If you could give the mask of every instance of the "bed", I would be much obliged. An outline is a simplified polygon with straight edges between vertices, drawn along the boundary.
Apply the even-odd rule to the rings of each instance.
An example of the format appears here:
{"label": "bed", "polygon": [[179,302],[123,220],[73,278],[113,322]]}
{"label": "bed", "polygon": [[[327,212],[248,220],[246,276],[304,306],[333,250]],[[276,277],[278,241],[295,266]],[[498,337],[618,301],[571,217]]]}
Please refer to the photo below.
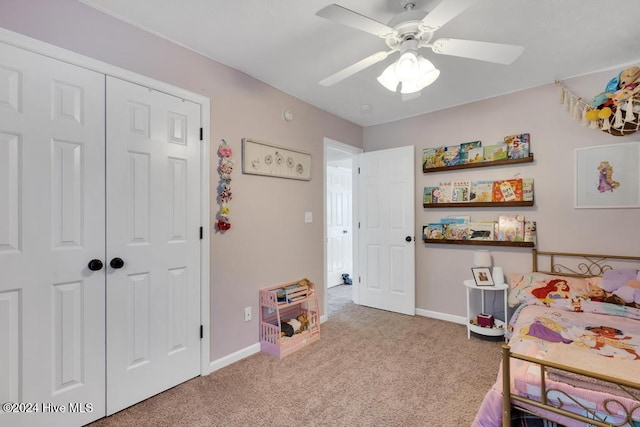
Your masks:
{"label": "bed", "polygon": [[[548,252],[533,250],[532,273],[510,275],[509,305],[516,308],[510,319],[507,331],[508,343],[502,346],[502,359],[497,381],[487,393],[471,427],[489,427],[525,425],[599,426],[623,426],[640,427],[640,257]],[[518,421],[522,415],[528,417],[528,421]]]}

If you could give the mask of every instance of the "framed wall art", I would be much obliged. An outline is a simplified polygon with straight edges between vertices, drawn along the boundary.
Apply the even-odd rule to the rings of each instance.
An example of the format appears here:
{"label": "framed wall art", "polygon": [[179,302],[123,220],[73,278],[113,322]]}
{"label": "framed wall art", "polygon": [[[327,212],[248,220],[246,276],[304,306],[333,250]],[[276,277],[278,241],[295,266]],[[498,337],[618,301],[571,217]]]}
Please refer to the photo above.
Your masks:
{"label": "framed wall art", "polygon": [[589,147],[576,149],[575,154],[575,208],[640,208],[640,142],[630,142]]}
{"label": "framed wall art", "polygon": [[243,140],[242,151],[243,173],[250,174],[311,181],[311,154],[298,151],[245,138]]}

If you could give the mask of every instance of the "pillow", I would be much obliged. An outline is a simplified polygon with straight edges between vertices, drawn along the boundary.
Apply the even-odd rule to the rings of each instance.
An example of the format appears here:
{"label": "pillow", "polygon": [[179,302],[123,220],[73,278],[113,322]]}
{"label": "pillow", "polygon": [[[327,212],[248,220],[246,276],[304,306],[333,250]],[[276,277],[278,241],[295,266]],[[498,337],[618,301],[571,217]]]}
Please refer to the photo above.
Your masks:
{"label": "pillow", "polygon": [[637,278],[639,274],[637,270],[629,269],[612,269],[604,272],[602,279],[602,288],[609,292],[613,292],[617,290],[626,284],[630,280],[638,279]]}
{"label": "pillow", "polygon": [[536,273],[522,274],[512,273],[510,276],[510,290],[508,300],[510,306],[514,307],[522,303],[540,303],[548,305],[555,300],[580,298],[583,299],[590,299],[590,290],[600,289],[602,278],[598,277],[581,278],[551,275],[542,273]]}

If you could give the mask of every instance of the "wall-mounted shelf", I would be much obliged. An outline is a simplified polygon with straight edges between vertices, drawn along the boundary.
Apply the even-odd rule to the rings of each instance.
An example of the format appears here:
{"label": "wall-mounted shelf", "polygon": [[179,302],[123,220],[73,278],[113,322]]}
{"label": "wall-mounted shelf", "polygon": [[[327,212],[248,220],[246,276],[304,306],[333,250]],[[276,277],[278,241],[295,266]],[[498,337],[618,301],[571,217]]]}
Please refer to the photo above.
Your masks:
{"label": "wall-mounted shelf", "polygon": [[423,204],[423,208],[458,208],[463,207],[467,208],[476,207],[520,207],[533,206],[535,201],[522,201],[500,202],[467,202],[445,203],[429,203]]}
{"label": "wall-mounted shelf", "polygon": [[439,244],[462,245],[491,246],[512,247],[519,247],[534,248],[536,243],[532,242],[525,242],[505,241],[483,240],[458,240],[436,239],[423,239],[424,243],[429,244]]}
{"label": "wall-mounted shelf", "polygon": [[531,152],[528,157],[515,159],[509,159],[499,160],[487,162],[483,162],[463,164],[459,165],[447,166],[423,169],[423,173],[428,173],[441,172],[453,170],[464,169],[478,168],[487,167],[502,166],[525,163],[530,163],[534,161],[534,156]]}

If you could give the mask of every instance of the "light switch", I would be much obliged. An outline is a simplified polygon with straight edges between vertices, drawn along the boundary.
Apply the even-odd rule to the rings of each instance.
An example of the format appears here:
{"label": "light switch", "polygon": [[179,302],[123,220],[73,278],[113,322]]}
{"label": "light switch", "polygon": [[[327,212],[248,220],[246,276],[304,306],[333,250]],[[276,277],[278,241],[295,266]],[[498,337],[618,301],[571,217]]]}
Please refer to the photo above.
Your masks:
{"label": "light switch", "polygon": [[313,217],[312,212],[308,212],[310,211],[306,212],[305,213],[305,223],[312,223],[313,219]]}

